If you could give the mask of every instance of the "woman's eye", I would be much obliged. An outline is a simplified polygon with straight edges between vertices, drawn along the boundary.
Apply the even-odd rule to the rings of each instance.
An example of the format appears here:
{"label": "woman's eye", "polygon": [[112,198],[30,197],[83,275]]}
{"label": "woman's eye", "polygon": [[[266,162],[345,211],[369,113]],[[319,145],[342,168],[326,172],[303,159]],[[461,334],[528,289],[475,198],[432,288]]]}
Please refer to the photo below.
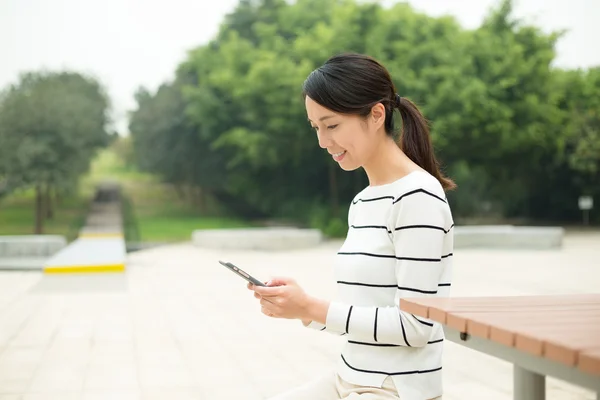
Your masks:
{"label": "woman's eye", "polygon": [[338,125],[339,124],[334,124],[336,125],[331,125],[327,127],[329,130],[335,129]]}

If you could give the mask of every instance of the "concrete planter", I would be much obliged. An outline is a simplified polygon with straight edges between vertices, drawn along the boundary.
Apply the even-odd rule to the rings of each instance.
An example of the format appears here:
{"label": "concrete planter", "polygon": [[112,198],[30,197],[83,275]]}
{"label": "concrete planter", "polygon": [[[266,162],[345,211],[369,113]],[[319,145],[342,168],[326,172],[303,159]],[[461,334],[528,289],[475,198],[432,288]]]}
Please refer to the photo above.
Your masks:
{"label": "concrete planter", "polygon": [[13,235],[9,236],[0,236],[0,269],[26,269],[41,270],[44,264],[49,258],[58,253],[67,246],[67,241],[64,236],[56,235]]}
{"label": "concrete planter", "polygon": [[213,230],[195,230],[192,234],[192,242],[195,246],[220,249],[253,250],[271,250],[269,251],[300,249],[312,247],[319,244],[324,240],[321,231],[313,229],[303,229],[279,227],[268,227],[266,228],[215,229]]}
{"label": "concrete planter", "polygon": [[461,248],[485,248],[508,249],[546,249],[561,248],[564,234],[564,229],[560,227],[526,227],[506,225],[500,225],[496,226],[463,226],[455,227],[454,238],[454,247],[458,249]]}
{"label": "concrete planter", "polygon": [[49,257],[55,254],[67,245],[67,241],[64,236],[56,235],[13,235],[9,236],[0,236],[0,258],[27,257]]}

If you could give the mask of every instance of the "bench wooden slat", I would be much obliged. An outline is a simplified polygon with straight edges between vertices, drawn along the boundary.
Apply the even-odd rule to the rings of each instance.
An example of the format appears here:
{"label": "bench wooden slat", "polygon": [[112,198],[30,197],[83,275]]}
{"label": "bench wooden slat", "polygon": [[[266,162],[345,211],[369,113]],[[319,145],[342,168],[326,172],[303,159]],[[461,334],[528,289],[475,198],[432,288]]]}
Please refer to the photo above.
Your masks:
{"label": "bench wooden slat", "polygon": [[582,371],[592,374],[600,376],[600,348],[596,348],[598,349],[588,350],[581,353],[580,352],[579,367]]}
{"label": "bench wooden slat", "polygon": [[[491,327],[512,328],[522,330],[527,327],[540,326],[546,328],[550,327],[554,328],[557,327],[556,322],[558,317],[566,325],[574,323],[581,324],[591,324],[591,327],[600,325],[600,310],[564,310],[550,311],[540,314],[519,311],[513,312],[491,313],[462,313],[448,314],[447,325],[453,328],[479,337],[490,338]],[[572,331],[572,327],[567,326],[568,331]]]}
{"label": "bench wooden slat", "polygon": [[[470,313],[449,314],[447,324],[453,328],[477,336],[493,340],[507,346],[517,348],[535,355],[542,356],[570,365],[575,365],[577,358],[577,353],[588,348],[600,347],[600,311],[592,310],[578,311],[574,312],[561,310],[542,314],[535,314],[519,312],[498,314]],[[578,329],[584,328],[584,331],[573,329],[573,324],[578,324]],[[558,320],[562,325],[556,326]]]}
{"label": "bench wooden slat", "polygon": [[504,307],[493,312],[488,310],[484,311],[443,311],[430,306],[428,312],[429,318],[448,325],[458,330],[465,331],[468,320],[486,318],[486,316],[491,316],[491,318],[505,316],[510,319],[523,318],[528,319],[533,318],[537,319],[557,313],[564,313],[564,317],[579,315],[579,313],[586,313],[584,315],[600,315],[600,305],[580,304],[582,305],[564,306],[532,307],[520,307],[516,310],[515,307]]}

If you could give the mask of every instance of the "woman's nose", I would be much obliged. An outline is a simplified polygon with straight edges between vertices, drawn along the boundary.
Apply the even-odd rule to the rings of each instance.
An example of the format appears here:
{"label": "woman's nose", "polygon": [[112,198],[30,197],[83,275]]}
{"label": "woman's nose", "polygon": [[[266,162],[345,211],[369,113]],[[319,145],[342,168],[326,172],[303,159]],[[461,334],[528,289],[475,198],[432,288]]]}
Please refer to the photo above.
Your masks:
{"label": "woman's nose", "polygon": [[331,140],[328,136],[328,135],[319,131],[317,134],[318,138],[319,146],[324,149],[331,146]]}

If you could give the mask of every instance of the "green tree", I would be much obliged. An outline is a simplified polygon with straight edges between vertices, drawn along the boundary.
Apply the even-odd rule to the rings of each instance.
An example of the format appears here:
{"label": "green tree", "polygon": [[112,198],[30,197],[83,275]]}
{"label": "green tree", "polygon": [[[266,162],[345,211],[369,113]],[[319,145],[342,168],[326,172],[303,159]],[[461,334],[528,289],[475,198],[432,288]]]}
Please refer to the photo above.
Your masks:
{"label": "green tree", "polygon": [[42,233],[44,219],[52,216],[52,192],[70,186],[84,173],[88,171],[90,163],[96,149],[107,144],[108,136],[106,130],[108,122],[107,115],[109,103],[101,85],[93,79],[74,72],[30,72],[22,75],[19,82],[8,88],[0,103],[0,174],[12,189],[34,187],[36,195],[35,218],[35,233]]}
{"label": "green tree", "polygon": [[210,143],[203,139],[199,127],[186,117],[186,106],[179,83],[162,85],[153,96],[144,89],[139,90],[136,96],[138,108],[132,113],[129,126],[135,151],[135,157],[142,170],[158,174],[164,181],[174,184],[181,196],[187,196],[202,209],[205,205],[206,196],[223,185],[223,165],[225,161],[219,151],[212,151]]}
{"label": "green tree", "polygon": [[[449,195],[457,216],[531,217],[540,219],[575,218],[573,198],[580,192],[596,190],[598,177],[598,71],[563,71],[552,67],[559,33],[546,34],[513,18],[511,0],[500,1],[478,29],[465,30],[451,17],[434,18],[418,12],[405,3],[387,7],[375,3],[346,0],[245,0],[225,19],[213,41],[191,51],[176,71],[176,83],[160,89],[156,95],[144,94],[138,101],[136,136],[143,139],[135,140],[137,153],[151,158],[153,166],[169,181],[194,181],[199,187],[210,186],[201,176],[219,175],[219,184],[210,191],[224,204],[252,215],[292,219],[333,232],[344,233],[345,208],[354,194],[367,184],[364,172],[343,173],[320,147],[308,123],[300,94],[301,85],[307,74],[336,52],[353,51],[367,53],[381,60],[390,70],[400,94],[417,102],[431,122],[434,144],[448,173],[457,178],[459,189]],[[213,163],[195,167],[190,151]],[[195,170],[197,178],[182,178],[185,173],[169,171]],[[167,155],[155,148],[168,149]],[[190,139],[182,139],[184,130]]]}

